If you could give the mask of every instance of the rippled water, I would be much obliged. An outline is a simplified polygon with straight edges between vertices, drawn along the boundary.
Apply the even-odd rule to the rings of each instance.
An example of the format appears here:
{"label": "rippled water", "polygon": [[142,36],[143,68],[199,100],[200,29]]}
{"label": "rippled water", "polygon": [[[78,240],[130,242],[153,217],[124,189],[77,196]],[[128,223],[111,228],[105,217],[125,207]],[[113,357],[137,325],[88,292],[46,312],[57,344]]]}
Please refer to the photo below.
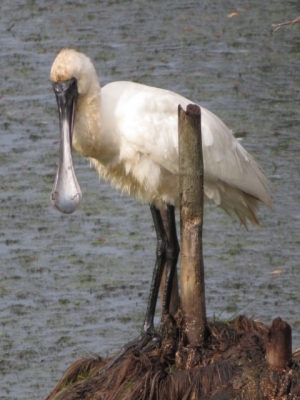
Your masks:
{"label": "rippled water", "polygon": [[[102,84],[115,80],[132,80],[176,91],[205,106],[221,117],[231,129],[244,138],[244,145],[262,165],[274,187],[275,212],[262,208],[260,214],[262,229],[245,232],[239,224],[214,207],[206,207],[204,236],[207,306],[209,317],[229,318],[238,313],[244,313],[268,323],[275,317],[280,316],[291,324],[293,331],[293,348],[300,346],[300,321],[299,310],[300,202],[299,87],[300,33],[297,26],[284,28],[273,35],[270,24],[296,18],[300,13],[300,1],[275,1],[263,3],[257,0],[241,1],[188,2],[104,1],[98,4],[82,2],[14,1],[2,0],[0,4],[1,81],[0,94],[1,127],[0,166],[1,258],[0,283],[0,399],[42,399],[47,395],[71,361],[92,353],[110,354],[139,332],[144,314],[154,259],[155,241],[150,213],[146,205],[137,205],[134,200],[121,196],[98,179],[85,160],[75,156],[76,171],[84,194],[84,201],[79,211],[70,216],[60,215],[49,207],[49,199],[58,160],[58,121],[55,100],[49,80],[49,70],[56,53],[64,46],[74,47],[86,53],[94,60]],[[232,11],[237,11],[239,16],[228,18]]]}

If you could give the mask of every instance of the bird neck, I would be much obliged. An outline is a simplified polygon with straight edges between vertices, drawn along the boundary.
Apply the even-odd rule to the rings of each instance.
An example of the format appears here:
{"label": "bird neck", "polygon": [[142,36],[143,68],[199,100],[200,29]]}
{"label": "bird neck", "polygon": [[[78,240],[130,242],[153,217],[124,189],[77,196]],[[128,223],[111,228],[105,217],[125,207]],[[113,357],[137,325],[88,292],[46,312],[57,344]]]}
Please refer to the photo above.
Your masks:
{"label": "bird neck", "polygon": [[79,96],[76,105],[73,135],[73,146],[78,153],[90,159],[94,159],[107,168],[113,168],[119,161],[119,157],[120,147],[119,138],[113,134],[114,131],[110,121],[114,118],[107,117],[106,112],[103,112],[102,98],[100,86],[97,80],[88,93],[83,96]]}
{"label": "bird neck", "polygon": [[86,94],[78,97],[76,106],[75,115],[73,137],[73,146],[77,152],[86,157],[95,157],[97,152],[101,149],[101,115],[100,111],[101,107],[101,92],[99,84],[97,84]]}

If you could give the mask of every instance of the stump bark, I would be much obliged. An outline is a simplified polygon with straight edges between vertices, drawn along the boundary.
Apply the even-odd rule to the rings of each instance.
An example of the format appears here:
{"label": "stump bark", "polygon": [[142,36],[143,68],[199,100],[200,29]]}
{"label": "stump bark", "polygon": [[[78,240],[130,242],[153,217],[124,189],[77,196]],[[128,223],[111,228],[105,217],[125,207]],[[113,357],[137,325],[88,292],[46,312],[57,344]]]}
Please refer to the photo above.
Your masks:
{"label": "stump bark", "polygon": [[193,346],[199,346],[203,344],[206,332],[206,318],[205,295],[204,270],[202,244],[203,202],[203,164],[202,149],[201,126],[201,114],[200,107],[196,105],[190,104],[187,108],[186,112],[179,106],[178,112],[179,116],[179,175],[180,197],[180,212],[181,244],[180,260],[181,268],[181,291],[180,295],[181,303],[181,310],[183,318],[183,330],[186,336],[188,343]]}
{"label": "stump bark", "polygon": [[292,333],[290,325],[279,317],[274,319],[271,327],[269,332],[266,347],[266,359],[269,367],[274,368],[278,368],[283,369],[291,364],[292,356]]}

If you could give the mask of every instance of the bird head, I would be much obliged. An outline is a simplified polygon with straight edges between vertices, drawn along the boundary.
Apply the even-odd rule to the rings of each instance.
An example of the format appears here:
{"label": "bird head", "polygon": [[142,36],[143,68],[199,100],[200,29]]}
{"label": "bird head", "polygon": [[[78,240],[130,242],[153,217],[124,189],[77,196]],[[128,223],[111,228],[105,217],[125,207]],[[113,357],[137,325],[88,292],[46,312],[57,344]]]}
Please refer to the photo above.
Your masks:
{"label": "bird head", "polygon": [[68,48],[63,48],[59,53],[55,59],[52,66],[50,74],[50,79],[52,84],[60,82],[66,82],[72,79],[76,79],[77,83],[77,87],[78,95],[82,96],[89,92],[94,76],[97,81],[97,75],[94,67],[90,59],[84,54]]}
{"label": "bird head", "polygon": [[60,159],[53,189],[51,195],[51,203],[54,208],[63,213],[73,213],[79,205],[82,199],[82,193],[75,174],[72,158],[72,141],[75,109],[78,97],[83,95],[88,92],[90,86],[91,78],[89,74],[94,71],[94,67],[88,57],[74,50],[68,49],[63,49],[57,56],[51,68],[50,77],[56,98],[58,109],[60,125]]}

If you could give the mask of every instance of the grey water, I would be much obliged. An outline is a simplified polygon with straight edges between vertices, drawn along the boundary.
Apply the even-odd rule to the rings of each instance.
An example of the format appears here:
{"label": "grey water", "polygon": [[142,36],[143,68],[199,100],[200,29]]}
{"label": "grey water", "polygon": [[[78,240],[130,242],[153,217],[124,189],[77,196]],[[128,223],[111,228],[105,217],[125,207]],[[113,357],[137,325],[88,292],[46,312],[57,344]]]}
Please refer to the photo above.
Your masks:
{"label": "grey water", "polygon": [[261,229],[250,228],[249,232],[214,206],[205,206],[204,251],[206,274],[207,309],[209,317],[228,319],[242,313],[268,324],[278,316],[290,323],[293,331],[293,349],[300,346],[299,284],[300,280],[300,197],[299,90],[300,34],[299,25],[282,28],[274,34],[270,24],[295,19],[300,13],[299,1],[198,1],[116,1],[88,2],[1,0],[0,5],[0,127],[0,385],[0,399],[32,400],[45,398],[73,360],[93,354],[110,355],[139,333],[144,315],[154,260],[155,238],[149,208],[115,192],[107,183],[100,181],[85,159],[74,156],[74,162],[83,194],[83,204],[73,216],[60,215],[50,207],[49,198],[57,168],[59,143],[57,109],[49,78],[50,66],[61,47],[73,47],[93,58],[102,85],[115,80],[130,80],[175,91],[215,112],[243,141],[243,145],[258,161],[271,181],[274,194],[274,212],[262,207],[259,213]]}

